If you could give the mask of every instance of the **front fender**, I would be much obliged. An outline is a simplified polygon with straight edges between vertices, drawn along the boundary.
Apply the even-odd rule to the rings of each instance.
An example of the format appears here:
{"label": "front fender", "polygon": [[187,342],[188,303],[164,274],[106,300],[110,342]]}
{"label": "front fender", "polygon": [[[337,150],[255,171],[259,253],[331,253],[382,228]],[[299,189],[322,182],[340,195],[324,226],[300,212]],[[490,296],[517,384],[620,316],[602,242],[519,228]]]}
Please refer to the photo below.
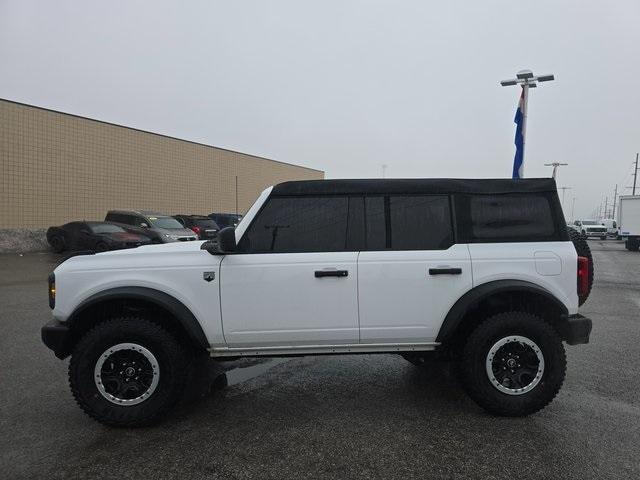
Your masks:
{"label": "front fender", "polygon": [[180,323],[190,340],[196,345],[203,348],[209,347],[209,343],[203,330],[199,322],[190,310],[181,302],[167,293],[147,287],[127,286],[129,287],[118,287],[104,290],[94,294],[83,301],[78,306],[69,317],[66,322],[70,329],[73,329],[74,324],[85,310],[99,303],[112,300],[142,300],[150,302],[167,311]]}

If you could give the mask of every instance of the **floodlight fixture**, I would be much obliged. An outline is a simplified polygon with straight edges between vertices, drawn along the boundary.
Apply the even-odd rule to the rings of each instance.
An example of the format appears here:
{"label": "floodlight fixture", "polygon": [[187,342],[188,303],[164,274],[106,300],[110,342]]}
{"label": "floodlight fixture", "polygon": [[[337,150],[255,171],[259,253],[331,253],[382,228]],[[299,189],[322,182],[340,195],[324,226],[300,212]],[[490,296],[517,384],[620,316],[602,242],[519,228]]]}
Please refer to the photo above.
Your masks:
{"label": "floodlight fixture", "polygon": [[534,76],[532,71],[528,70],[523,70],[519,72],[516,74],[517,79],[524,80],[532,79]]}

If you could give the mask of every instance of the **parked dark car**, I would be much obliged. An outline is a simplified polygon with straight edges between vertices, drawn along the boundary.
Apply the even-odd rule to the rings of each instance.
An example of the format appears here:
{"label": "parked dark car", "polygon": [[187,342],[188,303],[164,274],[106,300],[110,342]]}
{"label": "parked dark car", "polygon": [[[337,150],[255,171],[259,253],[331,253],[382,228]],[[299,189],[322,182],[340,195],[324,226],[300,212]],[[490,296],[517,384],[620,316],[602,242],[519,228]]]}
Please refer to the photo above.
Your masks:
{"label": "parked dark car", "polygon": [[178,214],[173,217],[184,226],[195,232],[200,240],[216,240],[219,227],[214,220],[207,216],[199,215],[188,215]]}
{"label": "parked dark car", "polygon": [[231,226],[232,227],[236,227],[240,222],[243,216],[239,214],[223,213],[212,213],[208,215],[217,225],[220,229]]}
{"label": "parked dark car", "polygon": [[53,251],[57,253],[65,251],[90,250],[100,252],[111,250],[135,247],[151,243],[151,238],[137,233],[131,232],[116,224],[108,222],[71,222],[64,225],[50,227],[46,234],[47,240]]}
{"label": "parked dark car", "polygon": [[114,222],[123,226],[127,229],[150,237],[154,243],[166,243],[180,241],[192,241],[197,240],[197,235],[191,230],[186,228],[177,221],[174,217],[158,212],[138,210],[111,210],[106,214],[105,221]]}

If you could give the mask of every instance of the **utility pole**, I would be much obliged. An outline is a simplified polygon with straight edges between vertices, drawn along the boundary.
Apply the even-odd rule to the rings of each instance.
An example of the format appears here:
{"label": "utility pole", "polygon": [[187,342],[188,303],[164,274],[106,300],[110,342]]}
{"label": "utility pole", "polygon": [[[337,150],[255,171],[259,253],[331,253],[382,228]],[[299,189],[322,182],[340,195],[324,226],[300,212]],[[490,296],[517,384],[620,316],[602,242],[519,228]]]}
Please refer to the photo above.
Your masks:
{"label": "utility pole", "polygon": [[613,210],[612,217],[615,221],[616,206],[617,198],[617,185],[616,183],[615,187],[613,205]]}
{"label": "utility pole", "polygon": [[235,213],[238,214],[238,177],[236,174],[235,179]]}
{"label": "utility pole", "polygon": [[572,200],[571,218],[572,223],[575,219],[574,218],[574,210],[576,197],[573,197]]}
{"label": "utility pole", "polygon": [[565,166],[569,164],[567,163],[551,162],[553,163],[547,163],[543,165],[548,166],[553,166],[552,177],[554,179],[556,179],[557,175],[557,170],[559,166]]}
{"label": "utility pole", "polygon": [[638,158],[639,154],[637,152],[636,156],[634,174],[634,179],[633,186],[632,195],[635,195],[636,187],[636,183],[638,171]]}
{"label": "utility pole", "polygon": [[603,218],[609,218],[608,215],[608,196],[605,197],[604,210],[604,214]]}
{"label": "utility pole", "polygon": [[386,172],[387,166],[386,164],[383,164],[381,165],[382,169],[382,177],[383,179],[386,178]]}
{"label": "utility pole", "polygon": [[[521,70],[516,75],[515,79],[504,80],[500,82],[501,86],[509,86],[520,85],[522,88],[521,100],[522,98],[521,113],[522,117],[521,122],[521,152],[520,165],[517,166],[514,158],[514,167],[513,178],[522,178],[524,170],[524,157],[527,119],[528,113],[528,97],[530,88],[536,88],[539,83],[554,80],[554,74],[535,76],[531,70]],[[516,148],[518,148],[518,137],[516,132]],[[516,152],[516,159],[518,154],[518,149]]]}

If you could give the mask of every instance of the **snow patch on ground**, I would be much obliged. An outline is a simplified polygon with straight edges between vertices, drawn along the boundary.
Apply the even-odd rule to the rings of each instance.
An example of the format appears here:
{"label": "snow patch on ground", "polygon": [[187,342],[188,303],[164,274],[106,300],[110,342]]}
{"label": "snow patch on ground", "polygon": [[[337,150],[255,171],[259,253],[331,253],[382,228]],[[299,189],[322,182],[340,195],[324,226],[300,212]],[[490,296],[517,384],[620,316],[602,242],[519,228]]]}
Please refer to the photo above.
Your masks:
{"label": "snow patch on ground", "polygon": [[46,229],[0,229],[0,253],[15,253],[39,251],[45,251],[49,249],[46,239]]}

